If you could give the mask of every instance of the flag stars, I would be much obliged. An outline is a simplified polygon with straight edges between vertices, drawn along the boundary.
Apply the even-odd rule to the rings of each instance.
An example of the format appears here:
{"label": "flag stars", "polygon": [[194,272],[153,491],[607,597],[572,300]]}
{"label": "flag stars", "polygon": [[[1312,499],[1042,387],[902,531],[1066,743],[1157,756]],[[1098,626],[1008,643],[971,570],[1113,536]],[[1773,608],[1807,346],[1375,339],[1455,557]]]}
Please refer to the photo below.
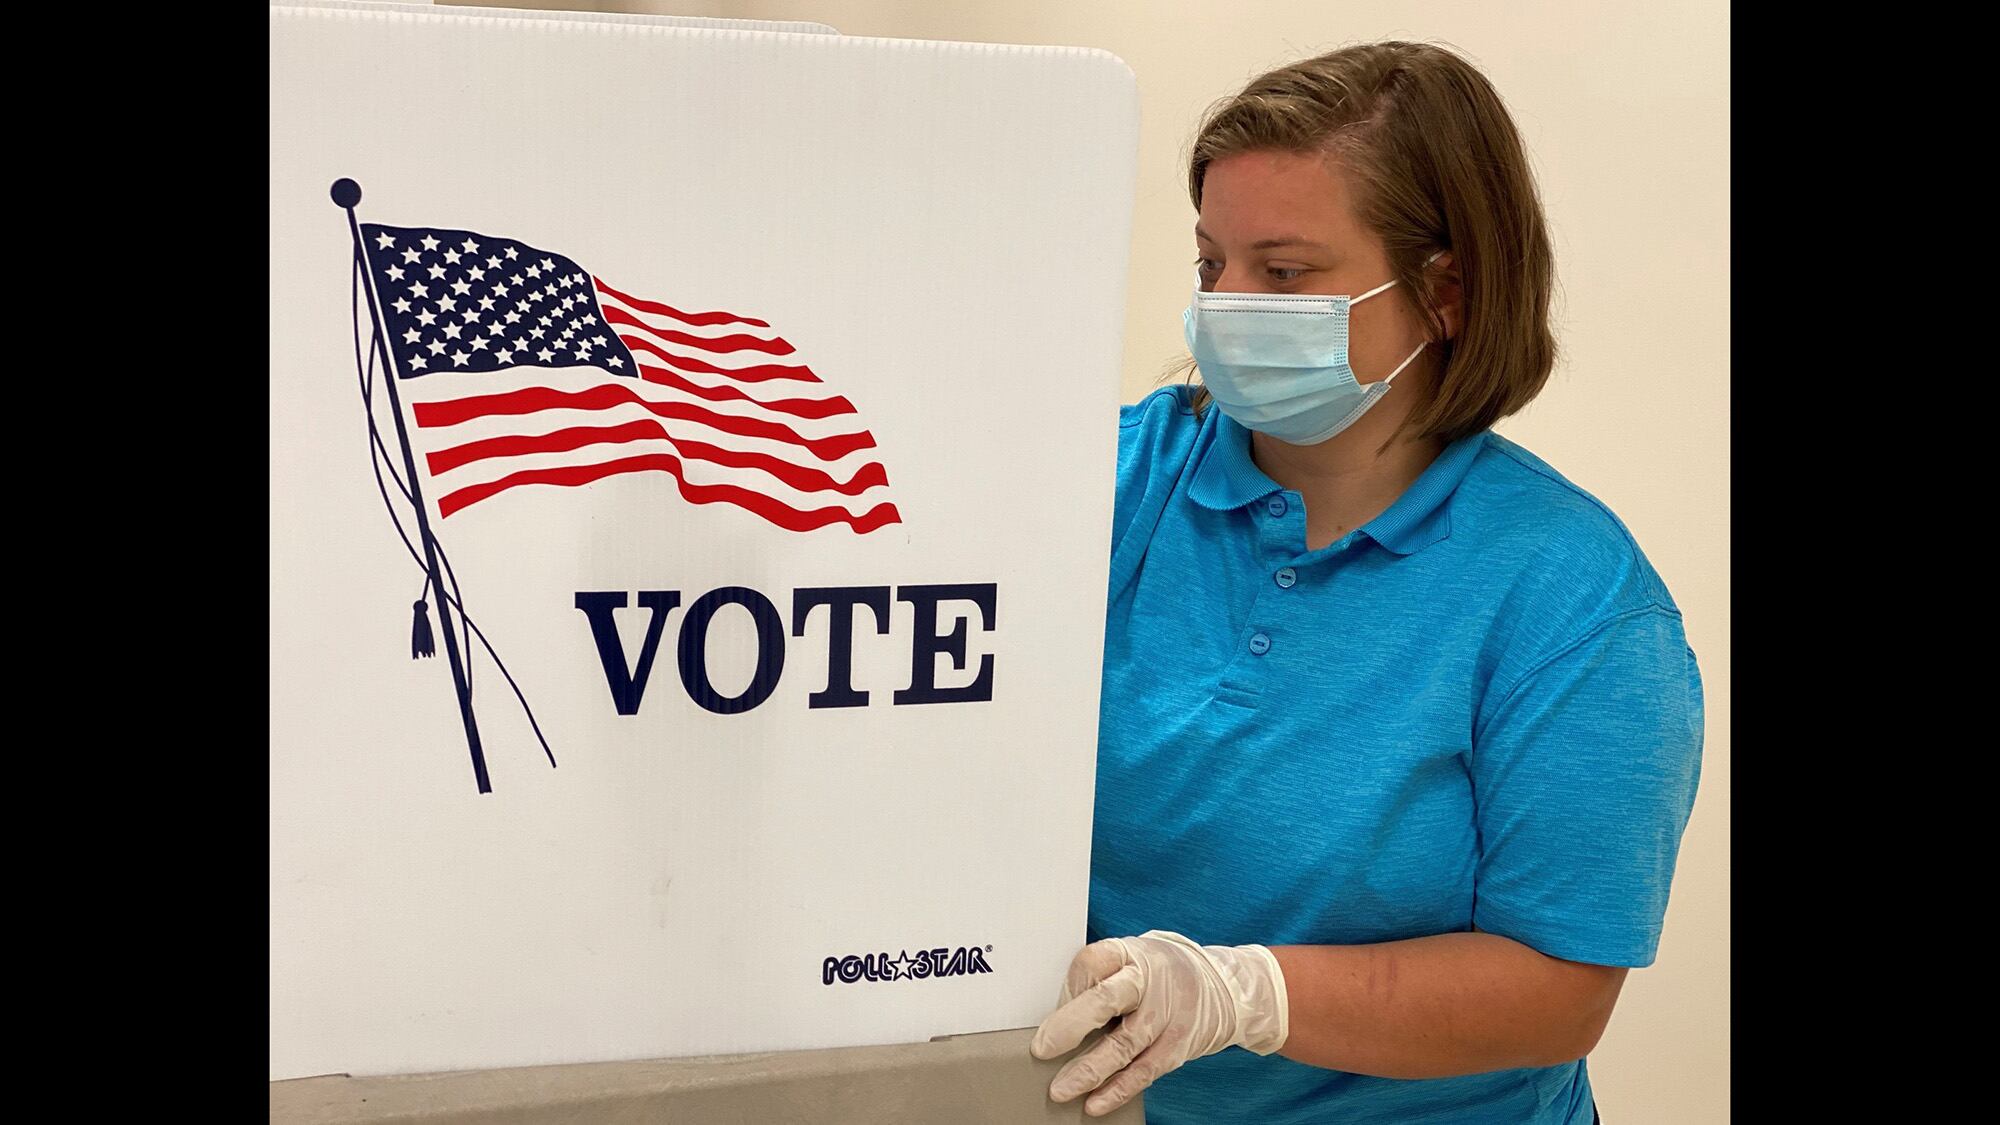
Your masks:
{"label": "flag stars", "polygon": [[606,322],[594,277],[573,262],[501,239],[480,240],[461,230],[454,241],[445,230],[384,230],[363,236],[373,242],[385,316],[395,316],[393,335],[403,374],[454,369],[482,372],[534,364],[557,368],[589,364],[625,377],[639,374],[635,356],[620,345],[617,327]]}

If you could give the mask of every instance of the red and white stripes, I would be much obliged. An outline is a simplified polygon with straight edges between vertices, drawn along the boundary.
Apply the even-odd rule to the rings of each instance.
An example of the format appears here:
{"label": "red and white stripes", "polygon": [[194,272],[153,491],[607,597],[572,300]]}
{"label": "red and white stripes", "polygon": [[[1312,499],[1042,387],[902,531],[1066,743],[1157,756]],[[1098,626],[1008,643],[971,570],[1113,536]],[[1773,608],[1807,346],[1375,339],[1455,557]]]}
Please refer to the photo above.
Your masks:
{"label": "red and white stripes", "polygon": [[442,518],[513,488],[534,484],[573,487],[623,473],[658,472],[672,477],[683,500],[735,505],[788,530],[801,531],[843,522],[861,534],[901,520],[884,495],[888,474],[875,455],[875,440],[848,399],[833,393],[766,322],[726,312],[690,312],[629,296],[593,278],[604,333],[623,342],[637,370],[617,371],[609,354],[590,364],[562,368],[518,367],[492,372],[440,372],[405,382],[438,509]]}

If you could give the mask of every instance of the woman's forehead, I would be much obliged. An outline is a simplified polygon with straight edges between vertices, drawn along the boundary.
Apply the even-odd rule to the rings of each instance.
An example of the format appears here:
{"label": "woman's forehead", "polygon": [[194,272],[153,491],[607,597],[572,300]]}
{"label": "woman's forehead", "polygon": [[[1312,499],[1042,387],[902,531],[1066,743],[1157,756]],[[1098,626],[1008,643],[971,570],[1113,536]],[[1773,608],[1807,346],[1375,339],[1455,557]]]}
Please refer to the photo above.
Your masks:
{"label": "woman's forehead", "polygon": [[1196,227],[1197,236],[1213,242],[1241,245],[1245,249],[1271,249],[1283,245],[1310,243],[1333,245],[1352,241],[1360,232],[1360,224],[1349,203],[1350,194],[1344,169],[1321,156],[1295,153],[1259,151],[1237,154],[1217,160],[1208,167],[1203,178],[1201,211]]}

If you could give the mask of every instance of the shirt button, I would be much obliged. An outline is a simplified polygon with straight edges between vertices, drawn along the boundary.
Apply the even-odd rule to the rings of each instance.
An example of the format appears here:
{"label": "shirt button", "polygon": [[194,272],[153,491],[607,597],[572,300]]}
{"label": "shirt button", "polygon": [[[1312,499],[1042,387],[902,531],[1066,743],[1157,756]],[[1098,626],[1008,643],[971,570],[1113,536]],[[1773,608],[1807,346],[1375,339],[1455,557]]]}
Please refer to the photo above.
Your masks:
{"label": "shirt button", "polygon": [[1282,588],[1290,588],[1296,583],[1296,573],[1293,567],[1285,567],[1275,572],[1274,578],[1277,585]]}
{"label": "shirt button", "polygon": [[1253,635],[1249,641],[1249,649],[1253,654],[1260,655],[1267,653],[1271,645],[1271,640],[1267,635],[1260,632]]}
{"label": "shirt button", "polygon": [[1267,501],[1267,509],[1273,517],[1281,517],[1287,512],[1288,504],[1284,497],[1274,495]]}

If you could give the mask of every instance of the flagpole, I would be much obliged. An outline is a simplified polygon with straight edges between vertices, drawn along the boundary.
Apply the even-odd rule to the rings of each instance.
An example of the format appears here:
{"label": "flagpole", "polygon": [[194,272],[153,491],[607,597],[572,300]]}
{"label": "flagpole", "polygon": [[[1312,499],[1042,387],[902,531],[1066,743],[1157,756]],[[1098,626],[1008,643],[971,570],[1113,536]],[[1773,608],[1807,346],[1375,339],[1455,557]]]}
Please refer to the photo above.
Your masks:
{"label": "flagpole", "polygon": [[359,231],[354,209],[361,197],[361,189],[355,181],[343,177],[332,184],[331,199],[346,212],[356,252],[361,262],[372,321],[375,327],[374,343],[387,371],[386,383],[402,453],[431,586],[437,593],[437,611],[480,794],[492,792],[467,681],[450,610],[451,600],[444,585],[430,528],[428,515],[400,403],[397,371],[385,341],[378,295],[374,284],[366,245]]}

